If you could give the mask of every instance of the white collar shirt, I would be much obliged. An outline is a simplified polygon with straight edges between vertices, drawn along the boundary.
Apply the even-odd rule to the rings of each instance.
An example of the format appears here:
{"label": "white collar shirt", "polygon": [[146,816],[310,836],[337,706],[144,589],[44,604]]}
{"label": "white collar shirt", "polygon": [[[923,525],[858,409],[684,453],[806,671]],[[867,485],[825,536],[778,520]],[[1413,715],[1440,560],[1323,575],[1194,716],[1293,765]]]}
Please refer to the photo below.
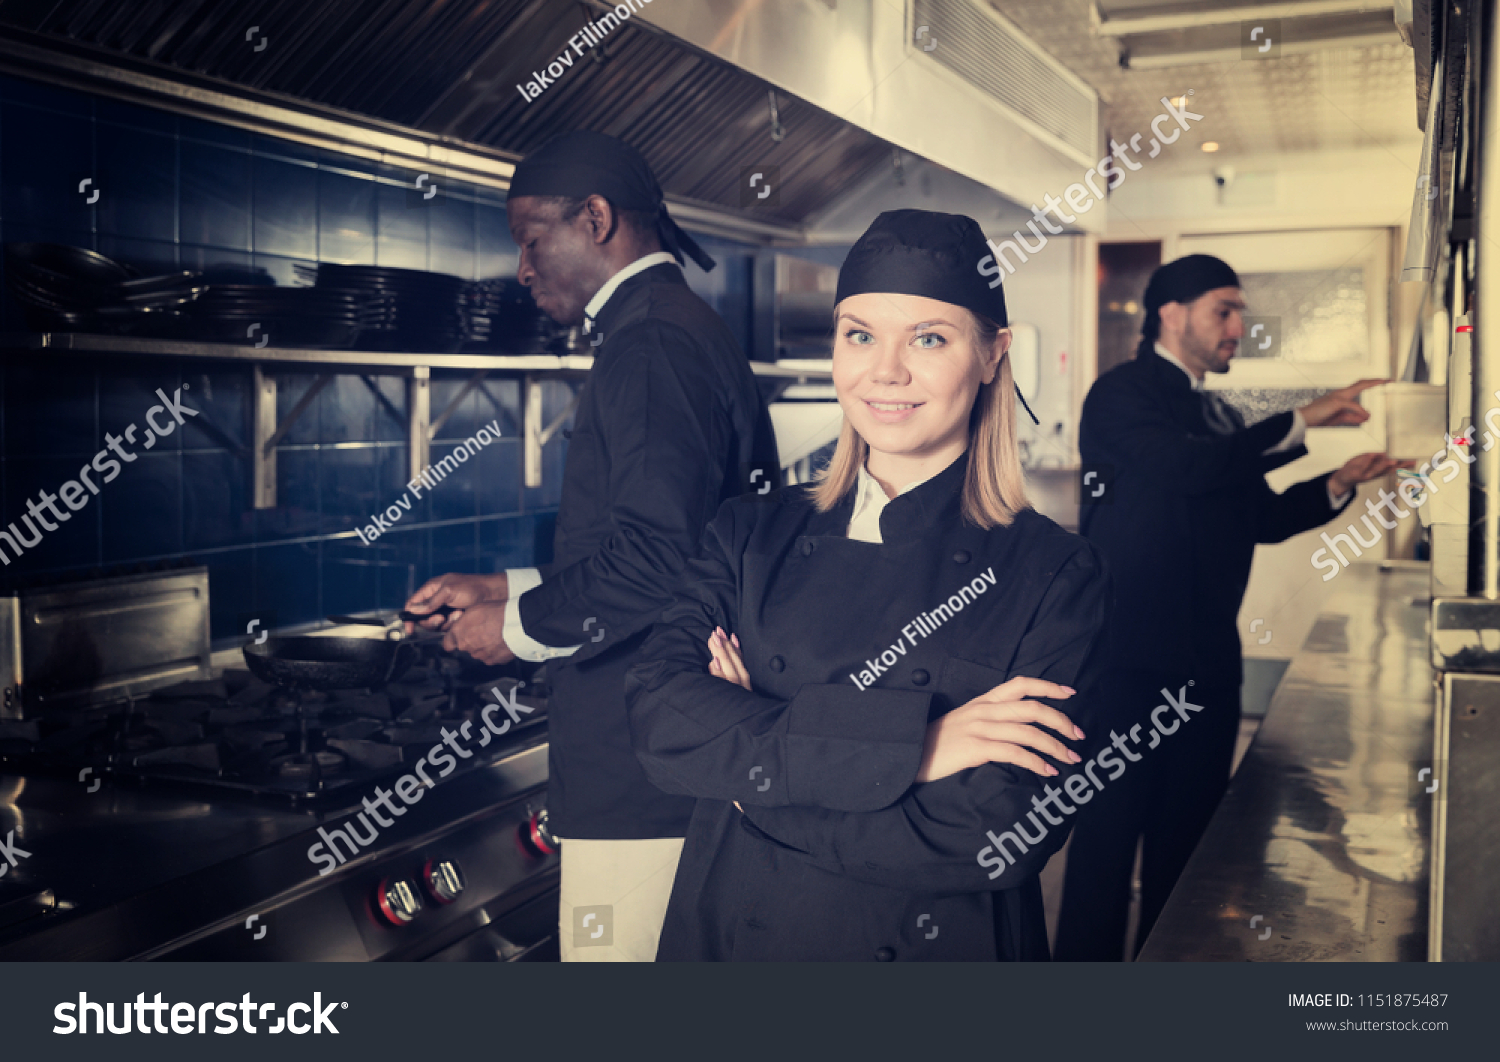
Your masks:
{"label": "white collar shirt", "polygon": [[[883,543],[880,527],[880,515],[890,500],[879,482],[862,466],[857,477],[855,507],[848,530],[847,537],[853,540],[877,543]],[[927,481],[923,479],[905,485],[898,492],[898,497]]]}
{"label": "white collar shirt", "polygon": [[657,265],[676,262],[671,253],[664,251],[659,251],[644,256],[634,261],[611,276],[586,304],[584,312],[585,316],[583,330],[586,335],[590,332],[597,317],[614,293],[623,282],[644,271]]}

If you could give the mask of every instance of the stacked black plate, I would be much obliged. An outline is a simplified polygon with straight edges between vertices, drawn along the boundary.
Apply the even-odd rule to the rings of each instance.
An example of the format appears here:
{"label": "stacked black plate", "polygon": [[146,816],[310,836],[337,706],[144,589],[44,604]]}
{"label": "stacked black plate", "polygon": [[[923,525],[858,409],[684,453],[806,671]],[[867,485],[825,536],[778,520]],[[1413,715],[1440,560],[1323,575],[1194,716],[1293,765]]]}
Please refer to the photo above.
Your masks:
{"label": "stacked black plate", "polygon": [[513,278],[493,278],[475,282],[470,288],[471,319],[475,322],[471,338],[476,345],[499,352],[522,355],[547,353],[558,332],[557,326],[536,305],[526,288]]}
{"label": "stacked black plate", "polygon": [[274,347],[346,349],[355,346],[355,339],[379,319],[366,300],[358,294],[309,288],[237,284],[214,284],[184,313],[178,335],[203,341]]}
{"label": "stacked black plate", "polygon": [[361,299],[369,311],[354,342],[359,349],[416,352],[453,352],[472,336],[473,326],[467,293],[468,283],[457,276],[392,267],[322,263],[316,266],[297,265],[299,276],[313,281],[315,292],[335,293]]}
{"label": "stacked black plate", "polygon": [[184,272],[140,278],[133,269],[84,248],[49,243],[14,243],[5,245],[6,283],[25,308],[28,328],[43,331],[133,332],[195,300],[205,289],[200,273]]}

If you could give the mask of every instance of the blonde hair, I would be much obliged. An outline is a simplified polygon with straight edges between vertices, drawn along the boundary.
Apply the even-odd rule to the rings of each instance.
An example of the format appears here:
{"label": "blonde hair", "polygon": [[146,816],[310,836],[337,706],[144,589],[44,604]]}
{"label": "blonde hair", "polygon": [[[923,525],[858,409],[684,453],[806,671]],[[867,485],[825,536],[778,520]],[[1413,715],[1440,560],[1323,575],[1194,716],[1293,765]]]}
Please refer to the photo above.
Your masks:
{"label": "blonde hair", "polygon": [[[1027,507],[1017,439],[1013,375],[1008,352],[1001,357],[994,380],[987,384],[981,383],[970,413],[968,463],[962,494],[961,509],[964,520],[986,530],[996,526],[1009,526],[1018,512]],[[845,415],[834,455],[828,465],[816,474],[812,497],[818,512],[829,512],[852,490],[869,454],[869,447]],[[971,321],[971,341],[977,355],[997,342],[1001,326],[989,319],[967,310]]]}

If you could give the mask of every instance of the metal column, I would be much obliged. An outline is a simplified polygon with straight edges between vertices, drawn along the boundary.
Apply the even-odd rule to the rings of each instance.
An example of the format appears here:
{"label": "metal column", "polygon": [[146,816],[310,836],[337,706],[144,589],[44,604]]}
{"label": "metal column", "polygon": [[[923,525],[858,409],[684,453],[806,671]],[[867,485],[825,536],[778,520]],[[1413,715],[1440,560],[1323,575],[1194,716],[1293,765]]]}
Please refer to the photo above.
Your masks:
{"label": "metal column", "polygon": [[[1473,35],[1479,54],[1471,59],[1471,69],[1478,69],[1477,149],[1475,224],[1475,293],[1473,321],[1471,423],[1481,430],[1487,415],[1500,401],[1500,317],[1500,231],[1500,85],[1494,63],[1500,52],[1500,21],[1496,17],[1495,2],[1483,3],[1479,16],[1480,32]],[[1500,601],[1500,444],[1486,449],[1472,446],[1469,569],[1469,596]]]}
{"label": "metal column", "polygon": [[[1433,666],[1442,673],[1434,726],[1433,758],[1423,787],[1432,799],[1432,841],[1428,958],[1432,961],[1493,961],[1500,958],[1500,934],[1494,914],[1500,899],[1500,845],[1495,824],[1495,806],[1500,792],[1500,650],[1500,440],[1491,439],[1491,413],[1500,406],[1500,252],[1500,102],[1500,24],[1494,0],[1476,4],[1468,28],[1471,114],[1463,115],[1467,151],[1474,152],[1472,241],[1456,215],[1450,238],[1456,245],[1453,300],[1457,324],[1469,252],[1473,254],[1470,421],[1472,428],[1468,528],[1467,597],[1434,596],[1431,629]],[[1461,377],[1450,375],[1450,386],[1462,386]]]}

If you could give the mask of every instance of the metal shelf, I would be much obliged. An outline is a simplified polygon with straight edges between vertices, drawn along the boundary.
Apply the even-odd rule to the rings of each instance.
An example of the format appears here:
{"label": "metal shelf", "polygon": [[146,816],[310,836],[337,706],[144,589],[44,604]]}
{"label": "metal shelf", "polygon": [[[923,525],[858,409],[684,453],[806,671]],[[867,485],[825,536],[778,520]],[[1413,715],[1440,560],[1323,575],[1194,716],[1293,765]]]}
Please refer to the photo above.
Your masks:
{"label": "metal shelf", "polygon": [[[276,445],[335,375],[386,375],[406,378],[410,476],[414,482],[429,464],[431,440],[457,406],[487,375],[522,377],[521,406],[525,487],[541,486],[541,451],[577,406],[578,391],[575,385],[572,403],[548,425],[542,423],[542,381],[548,379],[579,381],[592,368],[593,356],[415,353],[289,348],[75,333],[0,333],[0,350],[69,352],[83,354],[247,362],[252,376],[252,448],[245,454],[252,461],[253,505],[257,510],[276,507]],[[314,384],[280,423],[276,416],[278,386],[274,368],[317,367],[321,370]],[[474,374],[445,410],[434,419],[430,403],[430,375],[433,370],[456,370]],[[832,379],[830,372],[751,362],[755,376],[772,381],[777,396],[792,385]],[[212,433],[229,443],[233,440],[215,427]]]}
{"label": "metal shelf", "polygon": [[[590,355],[510,355],[486,353],[453,354],[288,348],[77,333],[0,333],[0,350],[51,350],[83,353],[230,360],[287,365],[338,365],[343,371],[415,368],[485,371],[495,373],[586,373],[594,362]],[[832,379],[830,371],[750,362],[756,376],[802,383]]]}
{"label": "metal shelf", "polygon": [[337,366],[345,372],[380,370],[392,375],[394,370],[424,368],[521,372],[584,373],[593,365],[591,355],[528,355],[417,353],[290,348],[76,333],[0,333],[0,346],[7,350],[51,350],[81,353],[243,361],[266,364]]}

